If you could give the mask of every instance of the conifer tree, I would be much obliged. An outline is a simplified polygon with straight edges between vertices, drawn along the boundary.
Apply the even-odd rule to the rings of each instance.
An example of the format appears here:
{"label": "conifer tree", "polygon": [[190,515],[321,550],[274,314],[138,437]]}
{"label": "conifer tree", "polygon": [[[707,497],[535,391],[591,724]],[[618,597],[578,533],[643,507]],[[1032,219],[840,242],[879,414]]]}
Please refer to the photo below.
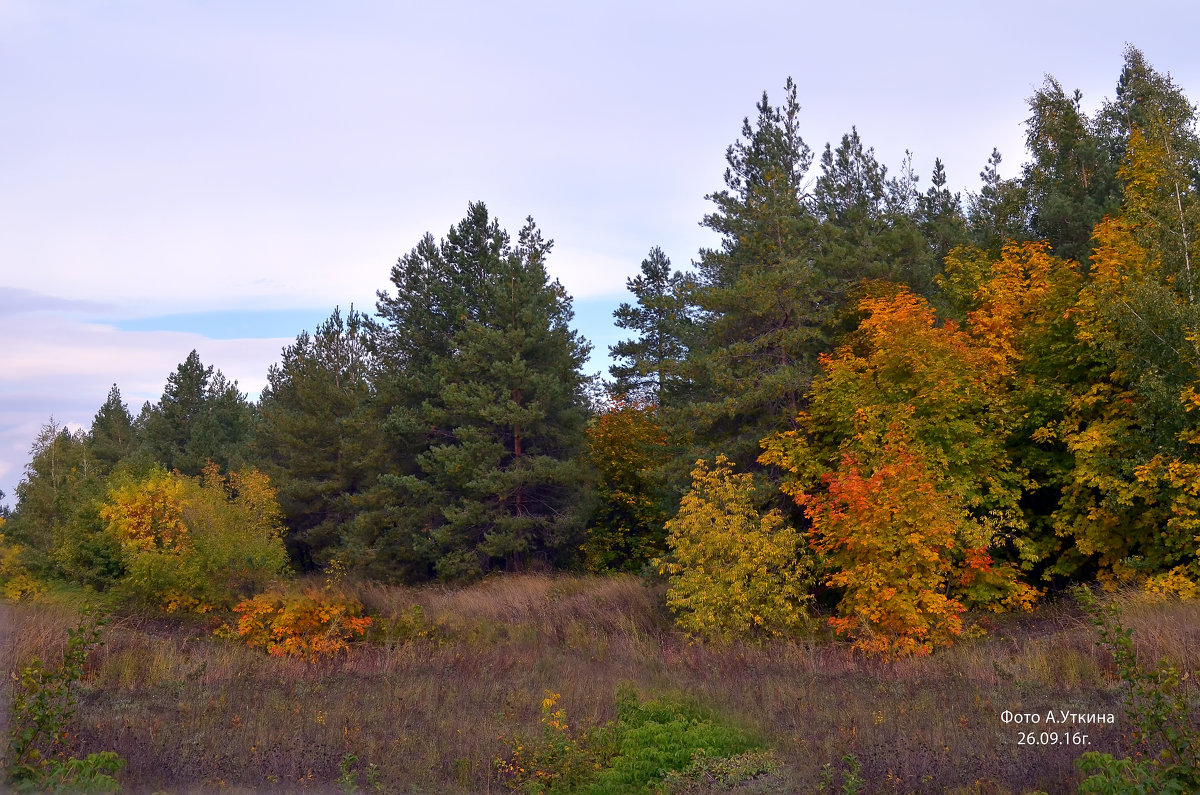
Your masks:
{"label": "conifer tree", "polygon": [[1027,190],[1019,178],[1004,179],[998,174],[1002,156],[998,149],[993,149],[986,166],[980,173],[981,185],[979,193],[968,195],[968,221],[974,244],[983,249],[993,256],[997,256],[1005,243],[1023,241],[1029,239],[1028,204]]}
{"label": "conifer tree", "polygon": [[358,543],[365,547],[376,575],[413,579],[432,574],[447,580],[470,579],[496,567],[517,568],[534,559],[562,562],[578,548],[586,509],[582,499],[583,472],[578,461],[587,413],[581,369],[589,346],[569,327],[572,303],[559,283],[549,281],[544,264],[552,245],[529,219],[515,246],[482,204],[471,204],[467,217],[439,244],[428,236],[392,270],[396,295],[380,294],[381,340],[391,405],[385,427],[388,440],[413,456],[382,476],[372,497],[373,511],[359,522]]}
{"label": "conifer tree", "polygon": [[360,421],[371,392],[369,373],[372,363],[368,318],[352,308],[344,318],[337,308],[311,335],[305,330],[283,351],[281,363],[272,366],[258,406],[254,453],[276,487],[288,530],[286,541],[293,558],[302,569],[311,569],[325,562],[341,541],[342,530],[356,514],[355,498],[366,489],[375,473],[370,464],[369,449],[377,443],[373,432],[374,423]]}
{"label": "conifer tree", "polygon": [[244,459],[251,432],[251,408],[235,382],[229,382],[222,373],[202,364],[194,349],[168,378],[161,401],[142,410],[139,421],[143,447],[165,467],[190,475],[198,475],[209,460],[226,470]]}
{"label": "conifer tree", "polygon": [[701,223],[721,236],[720,248],[700,251],[698,282],[692,293],[700,321],[700,335],[688,358],[689,374],[697,388],[696,400],[677,422],[694,428],[700,437],[700,448],[720,450],[741,466],[752,464],[758,454],[758,441],[771,430],[792,425],[812,377],[818,353],[826,347],[825,325],[831,317],[830,282],[813,258],[818,221],[805,201],[803,183],[813,158],[799,131],[799,108],[795,83],[788,79],[783,105],[773,107],[764,91],[756,121],[744,120],[741,139],[727,149],[726,188],[707,197],[717,208]]}
{"label": "conifer tree", "polygon": [[641,264],[641,275],[627,280],[627,288],[636,298],[636,306],[623,302],[614,313],[617,327],[638,333],[638,339],[623,340],[610,348],[610,356],[617,361],[610,369],[614,382],[612,391],[627,398],[660,406],[670,403],[684,387],[681,372],[682,363],[686,357],[692,325],[686,293],[686,279],[679,270],[672,272],[670,261],[657,245]]}
{"label": "conifer tree", "polygon": [[101,467],[108,471],[133,450],[135,442],[132,417],[122,399],[118,386],[114,383],[108,394],[107,398],[94,417],[88,437],[88,442],[92,456]]}
{"label": "conifer tree", "polygon": [[937,157],[933,170],[930,188],[918,198],[916,216],[918,225],[930,248],[935,262],[939,266],[952,249],[967,242],[966,219],[962,210],[961,196],[950,191],[946,186],[948,179],[943,162]]}

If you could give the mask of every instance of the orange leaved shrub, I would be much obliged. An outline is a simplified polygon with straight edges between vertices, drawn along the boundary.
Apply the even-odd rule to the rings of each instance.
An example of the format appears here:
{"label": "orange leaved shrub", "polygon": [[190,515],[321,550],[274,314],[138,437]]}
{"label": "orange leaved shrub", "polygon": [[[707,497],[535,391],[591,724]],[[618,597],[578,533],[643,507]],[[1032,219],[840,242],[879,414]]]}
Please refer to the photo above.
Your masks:
{"label": "orange leaved shrub", "polygon": [[335,655],[347,649],[349,642],[362,637],[372,622],[371,618],[362,615],[362,605],[354,598],[332,591],[307,588],[300,591],[269,591],[242,601],[233,608],[239,615],[235,631],[249,646],[263,649],[272,655],[297,657],[310,661]]}

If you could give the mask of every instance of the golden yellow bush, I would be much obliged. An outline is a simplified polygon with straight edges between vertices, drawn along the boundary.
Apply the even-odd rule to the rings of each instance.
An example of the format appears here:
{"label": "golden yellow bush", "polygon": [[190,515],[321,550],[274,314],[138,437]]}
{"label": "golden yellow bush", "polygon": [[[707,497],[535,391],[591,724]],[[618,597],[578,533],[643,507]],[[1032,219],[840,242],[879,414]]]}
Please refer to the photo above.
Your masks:
{"label": "golden yellow bush", "polygon": [[244,597],[271,587],[287,568],[287,555],[282,540],[282,522],[274,491],[267,476],[253,469],[222,476],[216,465],[210,464],[198,479],[156,468],[144,477],[114,484],[99,512],[109,533],[119,541],[124,554],[125,576],[118,586],[135,599],[173,611],[206,612],[215,608],[227,609]]}
{"label": "golden yellow bush", "polygon": [[785,635],[808,626],[809,589],[813,580],[811,562],[801,536],[776,509],[761,515],[753,506],[753,475],[732,473],[730,462],[720,455],[712,468],[701,459],[692,472],[692,489],[684,496],[678,515],[667,523],[670,556],[659,561],[660,571],[671,579],[667,602],[677,616],[677,623],[688,632],[706,639]]}

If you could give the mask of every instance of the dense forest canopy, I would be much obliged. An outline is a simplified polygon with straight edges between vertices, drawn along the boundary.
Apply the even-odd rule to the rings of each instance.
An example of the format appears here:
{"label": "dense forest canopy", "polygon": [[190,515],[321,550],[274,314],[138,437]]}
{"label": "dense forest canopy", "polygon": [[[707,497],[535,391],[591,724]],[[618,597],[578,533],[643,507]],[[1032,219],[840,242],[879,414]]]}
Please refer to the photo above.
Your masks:
{"label": "dense forest canopy", "polygon": [[[697,634],[794,633],[816,609],[833,609],[833,628],[869,651],[892,655],[926,651],[962,633],[964,611],[1027,609],[1047,590],[1078,580],[1135,578],[1171,588],[1200,579],[1199,314],[1200,150],[1195,107],[1173,81],[1130,46],[1113,97],[1091,113],[1052,76],[1028,99],[1027,161],[1017,177],[1001,179],[993,150],[974,193],[952,194],[940,159],[923,190],[908,161],[888,169],[855,129],[815,150],[804,138],[797,87],[789,78],[778,101],[765,92],[725,154],[727,169],[700,223],[718,237],[685,271],[672,266],[671,253],[652,245],[614,320],[629,337],[612,347],[611,381],[592,383],[581,370],[591,347],[572,328],[572,299],[545,269],[554,247],[530,218],[512,235],[478,202],[440,239],[428,233],[397,261],[372,313],[339,310],[286,348],[256,403],[193,351],[169,376],[161,399],[131,415],[116,384],[89,429],[71,432],[50,421],[38,436],[3,531],[3,576],[60,579],[181,601],[175,586],[128,586],[138,571],[203,581],[218,602],[285,567],[269,537],[277,525],[294,571],[347,570],[374,581],[461,582],[529,567],[632,571],[667,577],[681,622]],[[225,556],[239,531],[217,513],[251,511],[245,526],[258,561],[231,580]],[[161,492],[172,513],[136,497]],[[260,506],[273,488],[279,517]],[[197,540],[180,564],[179,538]]]}

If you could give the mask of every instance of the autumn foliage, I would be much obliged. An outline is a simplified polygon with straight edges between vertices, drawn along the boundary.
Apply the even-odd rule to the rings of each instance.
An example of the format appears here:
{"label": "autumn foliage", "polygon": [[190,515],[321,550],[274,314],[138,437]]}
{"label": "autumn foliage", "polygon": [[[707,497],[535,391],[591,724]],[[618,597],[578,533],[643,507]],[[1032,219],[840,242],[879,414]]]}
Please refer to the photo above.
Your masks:
{"label": "autumn foliage", "polygon": [[237,615],[236,634],[252,647],[260,648],[273,655],[298,657],[310,661],[335,655],[347,649],[350,642],[363,636],[373,621],[362,615],[362,606],[356,599],[328,590],[307,588],[302,590],[273,590],[242,601],[233,608]]}
{"label": "autumn foliage", "polygon": [[666,456],[666,434],[658,422],[655,405],[616,400],[592,421],[587,430],[587,457],[597,476],[597,506],[590,524],[584,550],[589,568],[596,571],[613,570],[637,571],[665,551],[665,530],[666,514],[655,488],[655,470],[664,463]]}
{"label": "autumn foliage", "polygon": [[661,572],[669,577],[668,605],[676,612],[679,625],[689,633],[708,638],[785,635],[806,627],[808,620],[809,589],[812,583],[811,566],[801,535],[776,509],[761,514],[753,505],[753,477],[750,473],[734,474],[729,461],[720,455],[713,466],[699,460],[692,473],[692,487],[684,497],[678,515],[667,523],[669,555],[661,564]]}
{"label": "autumn foliage", "polygon": [[207,612],[215,608],[228,609],[243,596],[265,589],[287,570],[287,556],[281,540],[281,516],[269,478],[253,469],[224,475],[211,463],[197,479],[155,468],[145,476],[113,484],[98,514],[107,525],[106,531],[120,543],[126,575],[117,587],[136,601],[168,609]]}
{"label": "autumn foliage", "polygon": [[838,634],[852,638],[859,649],[889,657],[929,653],[933,648],[949,644],[962,630],[963,603],[946,595],[954,566],[953,553],[968,517],[952,495],[940,493],[917,455],[898,433],[896,439],[885,443],[880,463],[867,472],[847,453],[837,471],[826,476],[826,491],[799,496],[812,526],[809,542],[833,569],[826,584],[844,589],[837,616],[828,621]]}

